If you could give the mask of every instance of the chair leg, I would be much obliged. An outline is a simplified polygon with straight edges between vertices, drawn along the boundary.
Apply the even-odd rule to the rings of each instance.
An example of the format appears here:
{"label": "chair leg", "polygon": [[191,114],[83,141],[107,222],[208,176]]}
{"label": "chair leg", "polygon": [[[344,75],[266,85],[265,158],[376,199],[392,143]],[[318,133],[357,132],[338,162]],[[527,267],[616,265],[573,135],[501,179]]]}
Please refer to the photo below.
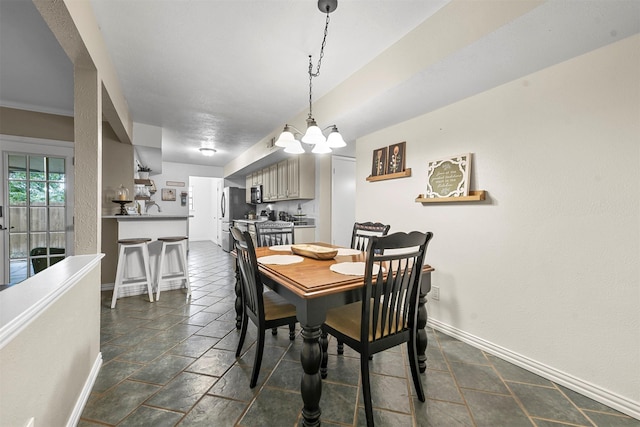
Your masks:
{"label": "chair leg", "polygon": [[246,335],[247,329],[248,317],[245,312],[242,317],[240,336],[236,353],[236,357],[239,357],[241,353],[242,347],[244,343]]}
{"label": "chair leg", "polygon": [[327,339],[328,334],[323,329],[321,333],[320,341],[322,352],[321,364],[320,371],[322,380],[323,379],[327,378],[328,373],[327,369],[328,361],[328,337]]}
{"label": "chair leg", "polygon": [[338,340],[337,343],[337,354],[339,355],[343,355],[344,353],[344,345],[342,341]]}
{"label": "chair leg", "polygon": [[261,365],[264,347],[265,334],[265,330],[260,330],[260,327],[258,330],[258,336],[256,346],[256,351],[250,384],[250,388],[254,388],[256,386],[259,373]]}
{"label": "chair leg", "polygon": [[119,249],[118,261],[117,265],[116,274],[111,305],[112,310],[116,306],[118,291],[120,286],[122,285],[124,272],[124,256],[125,248],[121,245]]}
{"label": "chair leg", "polygon": [[289,326],[289,338],[291,341],[295,340],[295,323],[290,323]]}
{"label": "chair leg", "polygon": [[365,407],[366,423],[368,427],[374,427],[372,405],[370,384],[369,369],[369,358],[367,354],[363,353],[360,356],[363,397]]}
{"label": "chair leg", "polygon": [[425,401],[425,396],[423,388],[419,371],[417,352],[416,345],[415,347],[416,336],[412,334],[413,335],[409,341],[407,350],[408,350],[409,359],[412,376],[417,395],[420,401],[423,402]]}
{"label": "chair leg", "polygon": [[272,328],[272,330],[271,331],[273,336],[277,335],[277,328]]}

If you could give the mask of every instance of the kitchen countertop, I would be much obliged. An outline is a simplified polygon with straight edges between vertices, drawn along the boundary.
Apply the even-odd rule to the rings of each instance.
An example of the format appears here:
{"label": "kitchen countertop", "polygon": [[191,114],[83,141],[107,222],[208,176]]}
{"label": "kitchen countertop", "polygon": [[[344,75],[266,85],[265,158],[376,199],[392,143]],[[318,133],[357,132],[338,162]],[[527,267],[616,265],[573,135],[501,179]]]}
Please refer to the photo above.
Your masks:
{"label": "kitchen countertop", "polygon": [[133,220],[170,220],[182,220],[187,219],[194,216],[192,215],[162,214],[154,214],[152,215],[112,215],[102,216],[103,219]]}
{"label": "kitchen countertop", "polygon": [[[314,228],[316,227],[315,223],[315,219],[310,219],[307,220],[311,223],[306,224],[302,224],[300,225],[294,224],[294,228]],[[249,220],[247,219],[235,219],[232,221],[248,224],[255,224],[256,222],[260,222],[267,221],[264,219]]]}

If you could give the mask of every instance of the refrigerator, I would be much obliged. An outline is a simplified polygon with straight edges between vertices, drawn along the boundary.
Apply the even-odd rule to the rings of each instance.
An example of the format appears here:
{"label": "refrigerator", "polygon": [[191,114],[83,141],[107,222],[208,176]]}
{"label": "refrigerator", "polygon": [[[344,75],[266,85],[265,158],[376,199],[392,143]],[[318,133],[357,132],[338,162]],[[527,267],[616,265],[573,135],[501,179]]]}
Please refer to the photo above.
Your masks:
{"label": "refrigerator", "polygon": [[233,239],[228,229],[233,225],[233,219],[241,219],[254,207],[246,203],[246,190],[241,188],[233,187],[225,187],[220,198],[220,214],[219,216],[221,224],[221,246],[224,251],[229,252],[233,249]]}

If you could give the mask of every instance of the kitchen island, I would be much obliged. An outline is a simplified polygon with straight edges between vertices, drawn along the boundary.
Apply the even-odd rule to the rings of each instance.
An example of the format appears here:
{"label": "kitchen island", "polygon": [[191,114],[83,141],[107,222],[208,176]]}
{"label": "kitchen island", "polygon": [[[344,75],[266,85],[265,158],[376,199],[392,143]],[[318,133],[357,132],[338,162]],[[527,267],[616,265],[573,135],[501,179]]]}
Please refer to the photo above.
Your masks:
{"label": "kitchen island", "polygon": [[[157,241],[158,237],[177,236],[188,236],[188,221],[189,215],[155,214],[153,215],[111,215],[102,217],[102,252],[106,255],[103,260],[101,281],[103,290],[112,289],[115,279],[118,255],[118,240],[130,238],[149,238],[153,240],[149,243],[150,264],[152,275],[152,280],[155,280],[157,264],[161,248],[161,244]],[[177,270],[179,263],[176,251],[171,251],[168,258],[168,268]],[[123,296],[142,294],[146,293],[146,289],[142,284],[139,289],[135,287],[125,288]],[[130,271],[135,275],[137,271],[141,271],[137,265],[129,263]],[[170,285],[169,289],[177,288],[181,286],[180,280]]]}

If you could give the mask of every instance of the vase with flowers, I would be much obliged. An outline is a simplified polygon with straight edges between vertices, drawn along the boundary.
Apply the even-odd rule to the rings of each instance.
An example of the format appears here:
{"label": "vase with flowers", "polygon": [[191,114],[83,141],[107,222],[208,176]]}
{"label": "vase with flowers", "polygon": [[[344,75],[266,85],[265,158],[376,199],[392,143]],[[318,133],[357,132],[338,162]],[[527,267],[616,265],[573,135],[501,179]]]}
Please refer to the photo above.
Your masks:
{"label": "vase with flowers", "polygon": [[140,164],[138,166],[138,174],[140,179],[149,179],[149,172],[152,170],[148,167]]}

